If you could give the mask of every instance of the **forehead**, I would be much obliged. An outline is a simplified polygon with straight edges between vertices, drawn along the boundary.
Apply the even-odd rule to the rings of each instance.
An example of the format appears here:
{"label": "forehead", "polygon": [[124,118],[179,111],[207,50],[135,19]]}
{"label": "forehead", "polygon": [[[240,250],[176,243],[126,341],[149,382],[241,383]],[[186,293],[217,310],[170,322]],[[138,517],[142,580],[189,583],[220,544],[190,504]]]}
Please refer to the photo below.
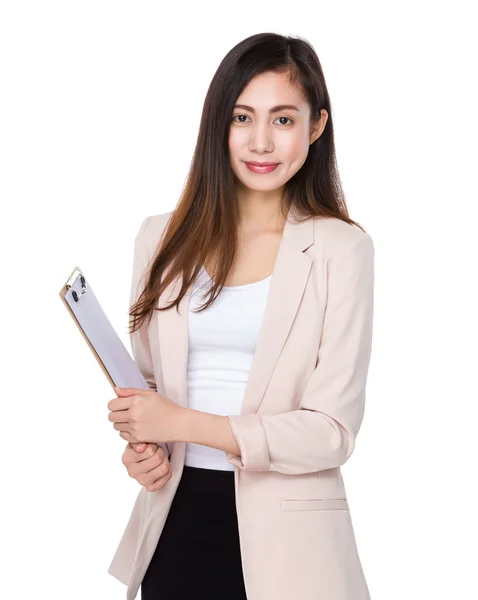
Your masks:
{"label": "forehead", "polygon": [[254,77],[245,87],[236,100],[236,104],[246,104],[251,106],[257,111],[268,111],[271,107],[281,104],[294,104],[302,112],[308,111],[308,104],[304,97],[301,89],[289,82],[288,74],[284,73],[266,72]]}

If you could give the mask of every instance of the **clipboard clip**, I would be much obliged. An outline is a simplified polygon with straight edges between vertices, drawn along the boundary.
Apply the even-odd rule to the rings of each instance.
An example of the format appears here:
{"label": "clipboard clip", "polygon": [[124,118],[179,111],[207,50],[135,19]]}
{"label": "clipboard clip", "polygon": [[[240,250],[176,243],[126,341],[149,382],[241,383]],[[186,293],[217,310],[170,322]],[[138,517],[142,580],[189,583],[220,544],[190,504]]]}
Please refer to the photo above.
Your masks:
{"label": "clipboard clip", "polygon": [[[85,278],[83,274],[77,269],[75,269],[65,285],[71,292],[73,298],[77,303],[86,292],[87,290],[87,283]],[[81,284],[81,291],[79,294],[73,287],[75,282],[79,277]]]}

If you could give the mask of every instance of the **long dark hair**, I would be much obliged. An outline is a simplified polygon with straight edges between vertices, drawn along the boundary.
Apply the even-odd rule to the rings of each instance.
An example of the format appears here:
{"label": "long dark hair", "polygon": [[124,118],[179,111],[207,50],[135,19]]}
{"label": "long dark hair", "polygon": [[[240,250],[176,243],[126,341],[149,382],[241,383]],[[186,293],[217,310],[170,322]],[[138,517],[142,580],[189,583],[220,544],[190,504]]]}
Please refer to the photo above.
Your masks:
{"label": "long dark hair", "polygon": [[[269,71],[287,74],[291,83],[300,87],[311,108],[311,120],[320,118],[322,108],[327,109],[328,117],[324,131],[310,146],[305,163],[285,185],[281,200],[281,211],[285,219],[292,205],[300,220],[316,216],[339,218],[365,231],[363,227],[349,217],[336,162],[331,105],[322,69],[317,55],[310,43],[299,37],[284,36],[276,33],[259,33],[246,38],[231,49],[222,60],[211,82],[205,99],[196,146],[186,184],[146,275],[144,289],[130,309],[130,333],[140,328],[145,320],[153,315],[153,310],[167,310],[178,305],[206,261],[212,256],[219,256],[220,260],[211,276],[213,280],[207,301],[197,310],[203,310],[212,304],[222,288],[235,259],[239,216],[234,177],[229,158],[228,139],[234,105],[243,88],[257,75]],[[162,293],[178,276],[183,278],[178,296],[168,306],[158,307],[157,303]]]}

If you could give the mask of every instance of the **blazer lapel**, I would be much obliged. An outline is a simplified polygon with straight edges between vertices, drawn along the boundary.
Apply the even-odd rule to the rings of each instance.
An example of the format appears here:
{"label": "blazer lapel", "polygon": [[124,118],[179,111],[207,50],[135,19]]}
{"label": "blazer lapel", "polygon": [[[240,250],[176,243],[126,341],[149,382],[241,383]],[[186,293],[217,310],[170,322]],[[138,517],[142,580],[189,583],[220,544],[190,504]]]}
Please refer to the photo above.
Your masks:
{"label": "blazer lapel", "polygon": [[[295,219],[289,211],[273,271],[266,306],[248,381],[245,391],[240,414],[245,414],[257,412],[299,307],[311,269],[312,259],[303,252],[314,243],[313,219],[309,219],[301,223]],[[157,312],[157,320],[159,347],[165,392],[167,396],[182,406],[187,407],[187,376],[189,337],[188,327],[191,292],[189,289],[179,304],[179,314],[176,308]],[[177,295],[180,288],[180,278],[167,287],[157,306],[164,306]]]}

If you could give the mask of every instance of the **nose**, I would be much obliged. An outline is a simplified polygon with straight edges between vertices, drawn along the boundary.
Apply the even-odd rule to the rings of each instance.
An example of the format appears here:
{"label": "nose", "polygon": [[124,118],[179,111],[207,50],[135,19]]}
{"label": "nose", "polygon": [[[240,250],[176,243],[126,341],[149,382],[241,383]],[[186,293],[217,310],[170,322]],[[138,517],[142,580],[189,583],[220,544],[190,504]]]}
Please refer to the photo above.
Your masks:
{"label": "nose", "polygon": [[260,153],[265,152],[273,152],[273,143],[271,133],[269,127],[267,123],[262,124],[257,124],[250,128],[251,134],[249,142],[249,151],[254,152]]}

